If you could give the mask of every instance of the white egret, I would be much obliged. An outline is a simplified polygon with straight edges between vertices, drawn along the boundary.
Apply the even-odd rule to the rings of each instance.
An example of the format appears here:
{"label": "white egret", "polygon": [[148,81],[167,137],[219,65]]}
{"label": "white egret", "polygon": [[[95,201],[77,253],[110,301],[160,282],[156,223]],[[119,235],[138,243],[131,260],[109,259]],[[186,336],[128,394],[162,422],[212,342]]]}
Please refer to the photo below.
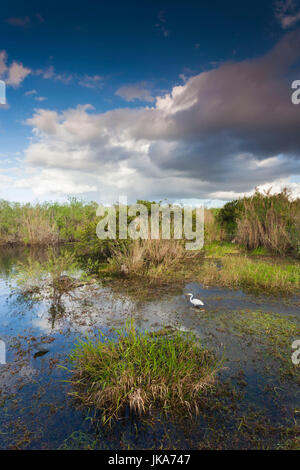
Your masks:
{"label": "white egret", "polygon": [[191,304],[195,307],[205,306],[204,305],[204,303],[199,299],[193,298],[193,294],[192,293],[188,293],[185,295],[190,296],[190,300],[189,298]]}

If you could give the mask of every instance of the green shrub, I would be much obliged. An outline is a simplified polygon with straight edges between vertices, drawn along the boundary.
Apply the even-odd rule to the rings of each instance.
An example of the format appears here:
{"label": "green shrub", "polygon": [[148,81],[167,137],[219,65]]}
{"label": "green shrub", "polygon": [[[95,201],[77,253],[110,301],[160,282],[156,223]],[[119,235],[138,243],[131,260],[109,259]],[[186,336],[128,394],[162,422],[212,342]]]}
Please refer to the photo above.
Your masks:
{"label": "green shrub", "polygon": [[225,231],[228,239],[232,239],[236,236],[238,220],[242,212],[242,200],[235,200],[225,204],[219,211],[216,217],[220,225]]}

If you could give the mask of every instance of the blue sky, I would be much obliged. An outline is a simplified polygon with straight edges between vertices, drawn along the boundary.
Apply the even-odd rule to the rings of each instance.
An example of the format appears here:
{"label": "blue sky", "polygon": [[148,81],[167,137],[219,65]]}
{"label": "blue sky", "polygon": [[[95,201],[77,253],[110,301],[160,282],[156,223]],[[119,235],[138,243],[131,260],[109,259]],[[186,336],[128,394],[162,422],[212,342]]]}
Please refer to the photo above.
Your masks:
{"label": "blue sky", "polygon": [[115,201],[120,194],[127,194],[129,200],[142,199],[197,200],[214,206],[253,190],[257,186],[278,188],[289,183],[293,191],[299,195],[300,158],[299,125],[300,110],[290,102],[291,80],[300,79],[299,48],[300,4],[296,1],[202,1],[110,1],[87,1],[83,2],[7,2],[0,10],[0,78],[6,82],[7,106],[0,106],[0,197],[11,200],[28,201],[65,198],[70,195],[109,202]]}

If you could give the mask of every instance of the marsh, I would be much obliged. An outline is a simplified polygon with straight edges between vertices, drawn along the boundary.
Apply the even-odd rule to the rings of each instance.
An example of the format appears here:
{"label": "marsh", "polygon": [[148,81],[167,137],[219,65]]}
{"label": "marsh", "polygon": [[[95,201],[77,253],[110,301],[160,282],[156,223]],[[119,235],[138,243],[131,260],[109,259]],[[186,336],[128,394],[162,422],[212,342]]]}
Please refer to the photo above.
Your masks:
{"label": "marsh", "polygon": [[[300,337],[300,298],[295,295],[279,298],[275,296],[246,292],[219,287],[205,286],[200,283],[184,282],[171,286],[162,285],[152,288],[142,279],[137,280],[111,279],[81,286],[69,292],[63,292],[58,303],[54,303],[51,297],[21,295],[15,288],[16,274],[20,262],[45,260],[45,250],[32,251],[21,248],[5,249],[0,254],[1,277],[0,290],[1,314],[0,337],[6,342],[8,364],[0,366],[1,410],[0,423],[1,427],[0,448],[45,449],[74,448],[116,449],[123,448],[188,448],[296,448],[299,431],[299,368],[291,363],[292,341]],[[78,407],[72,396],[71,376],[68,367],[68,358],[79,339],[95,341],[101,332],[113,340],[115,328],[122,329],[130,319],[139,331],[160,332],[163,328],[170,334],[177,331],[192,332],[202,344],[223,362],[218,374],[218,381],[211,393],[201,401],[199,417],[192,419],[184,416],[180,419],[167,415],[158,407],[152,407],[151,413],[143,417],[138,416],[126,408],[109,429],[102,423],[101,414],[90,407]],[[204,313],[189,308],[184,292],[192,292],[204,301],[206,308]],[[43,345],[45,354],[37,355],[39,343]],[[148,294],[139,299],[139,289]]]}

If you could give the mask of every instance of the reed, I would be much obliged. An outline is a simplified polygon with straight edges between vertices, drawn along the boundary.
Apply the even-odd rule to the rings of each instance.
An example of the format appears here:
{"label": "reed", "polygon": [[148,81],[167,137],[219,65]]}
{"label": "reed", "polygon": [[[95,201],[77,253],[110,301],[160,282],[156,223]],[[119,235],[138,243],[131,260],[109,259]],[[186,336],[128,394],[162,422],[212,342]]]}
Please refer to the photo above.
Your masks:
{"label": "reed", "polygon": [[271,194],[271,190],[264,193],[257,192],[252,196],[228,203],[221,209],[217,217],[222,228],[226,230],[226,234],[227,240],[235,239],[236,242],[244,246],[249,250],[253,250],[262,247],[274,253],[282,255],[289,254],[300,255],[300,199],[292,199],[291,195],[286,188],[281,193],[275,194]]}
{"label": "reed", "polygon": [[162,272],[172,268],[182,260],[186,256],[186,252],[183,241],[177,240],[161,240],[163,239],[153,240],[137,240],[126,243],[117,243],[112,249],[112,255],[110,259],[110,268],[114,271],[121,272],[125,274],[147,274],[155,276]]}
{"label": "reed", "polygon": [[232,256],[222,258],[221,266],[218,266],[215,262],[206,260],[199,271],[198,276],[203,283],[212,285],[217,284],[232,288],[247,288],[257,290],[263,290],[269,293],[288,293],[300,291],[300,268],[299,264],[285,264],[273,263],[265,261],[259,261],[250,259],[245,256]]}
{"label": "reed", "polygon": [[225,233],[218,221],[217,215],[218,213],[218,209],[205,209],[204,212],[204,218],[205,224],[204,229],[205,243],[208,244],[216,242],[219,242],[225,238]]}
{"label": "reed", "polygon": [[148,413],[152,407],[157,407],[167,412],[175,413],[179,411],[181,415],[192,416],[199,413],[199,404],[202,397],[209,392],[215,382],[219,365],[213,355],[199,345],[194,336],[176,332],[172,337],[152,334],[148,332],[138,332],[131,321],[124,330],[115,331],[116,337],[111,340],[100,332],[99,337],[96,341],[89,340],[79,341],[70,357],[73,390],[72,394],[82,405],[100,410],[104,423],[109,423],[120,416],[127,407],[134,413],[141,415]]}

